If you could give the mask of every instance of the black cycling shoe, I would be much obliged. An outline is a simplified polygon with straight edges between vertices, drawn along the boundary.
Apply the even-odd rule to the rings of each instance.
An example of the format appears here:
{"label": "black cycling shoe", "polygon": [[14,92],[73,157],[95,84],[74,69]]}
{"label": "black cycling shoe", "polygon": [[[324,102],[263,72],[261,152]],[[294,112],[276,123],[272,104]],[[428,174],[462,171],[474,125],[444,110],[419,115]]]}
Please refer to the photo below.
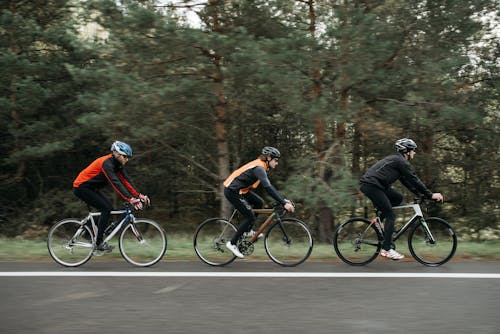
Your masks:
{"label": "black cycling shoe", "polygon": [[113,246],[108,245],[106,242],[104,242],[100,244],[96,247],[96,250],[106,252],[111,252],[113,250]]}

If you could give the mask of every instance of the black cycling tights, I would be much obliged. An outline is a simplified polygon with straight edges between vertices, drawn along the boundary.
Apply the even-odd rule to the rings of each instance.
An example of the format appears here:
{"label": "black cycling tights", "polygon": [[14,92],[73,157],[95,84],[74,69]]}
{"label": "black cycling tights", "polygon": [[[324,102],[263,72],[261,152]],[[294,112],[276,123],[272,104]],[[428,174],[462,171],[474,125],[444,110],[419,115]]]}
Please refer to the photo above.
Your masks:
{"label": "black cycling tights", "polygon": [[382,220],[386,218],[384,225],[384,241],[382,248],[386,250],[390,250],[394,228],[395,218],[394,210],[391,208],[394,206],[400,205],[404,197],[398,192],[390,188],[383,190],[375,186],[365,184],[361,184],[360,190],[369,198],[377,209],[381,211],[380,219]]}
{"label": "black cycling tights", "polygon": [[251,228],[256,220],[256,215],[252,212],[252,207],[258,209],[263,208],[264,202],[261,197],[252,192],[249,192],[243,195],[242,195],[225,187],[224,192],[225,196],[232,205],[244,216],[244,220],[239,226],[231,241],[234,246],[240,238],[244,232],[248,232]]}
{"label": "black cycling tights", "polygon": [[103,238],[104,231],[108,223],[110,213],[113,209],[111,201],[100,192],[96,190],[89,188],[83,187],[74,188],[74,194],[89,205],[97,209],[101,214],[98,223],[98,230],[96,238],[96,242],[98,245],[102,242]]}

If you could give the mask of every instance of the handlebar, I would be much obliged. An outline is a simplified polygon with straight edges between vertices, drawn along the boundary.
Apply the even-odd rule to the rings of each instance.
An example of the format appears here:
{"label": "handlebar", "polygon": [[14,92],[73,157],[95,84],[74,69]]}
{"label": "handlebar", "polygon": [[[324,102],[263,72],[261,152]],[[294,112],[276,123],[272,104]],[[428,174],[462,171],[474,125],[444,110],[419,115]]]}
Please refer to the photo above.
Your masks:
{"label": "handlebar", "polygon": [[414,199],[414,204],[421,204],[428,205],[429,203],[438,202],[440,201],[432,199],[431,199],[424,196],[415,196]]}
{"label": "handlebar", "polygon": [[[132,203],[125,201],[124,202],[123,201],[124,205],[127,209],[129,209],[133,208],[133,207]],[[146,202],[144,200],[140,199],[139,198],[140,202],[144,205],[143,206],[141,210],[145,208],[146,206]]]}
{"label": "handlebar", "polygon": [[[278,214],[281,218],[283,216],[289,211],[285,209],[284,205],[283,205],[279,203],[275,203],[272,207]],[[293,201],[289,200],[287,200],[295,209],[296,205]]]}

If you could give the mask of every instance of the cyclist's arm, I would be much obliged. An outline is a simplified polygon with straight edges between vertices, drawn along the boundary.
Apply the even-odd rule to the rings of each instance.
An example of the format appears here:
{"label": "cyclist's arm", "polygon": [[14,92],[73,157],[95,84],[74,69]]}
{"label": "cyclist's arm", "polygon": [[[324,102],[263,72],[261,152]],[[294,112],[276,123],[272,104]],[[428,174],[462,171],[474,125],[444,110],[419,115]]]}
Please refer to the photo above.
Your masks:
{"label": "cyclist's arm", "polygon": [[140,193],[137,189],[132,180],[128,175],[124,168],[123,168],[119,174],[118,172],[118,175],[123,184],[124,184],[129,191],[134,197],[138,197]]}
{"label": "cyclist's arm", "polygon": [[268,194],[274,199],[282,205],[285,206],[286,202],[283,198],[270,182],[266,172],[263,167],[259,167],[261,166],[255,168],[254,173],[255,175],[259,180],[261,184]]}
{"label": "cyclist's arm", "polygon": [[433,194],[417,176],[409,163],[404,163],[401,169],[402,175],[400,180],[402,184],[415,194],[422,194],[428,198],[432,198]]}
{"label": "cyclist's arm", "polygon": [[128,201],[132,200],[135,196],[129,191],[122,181],[118,175],[114,170],[113,162],[112,159],[107,159],[102,165],[102,170],[104,175],[113,188],[124,200]]}

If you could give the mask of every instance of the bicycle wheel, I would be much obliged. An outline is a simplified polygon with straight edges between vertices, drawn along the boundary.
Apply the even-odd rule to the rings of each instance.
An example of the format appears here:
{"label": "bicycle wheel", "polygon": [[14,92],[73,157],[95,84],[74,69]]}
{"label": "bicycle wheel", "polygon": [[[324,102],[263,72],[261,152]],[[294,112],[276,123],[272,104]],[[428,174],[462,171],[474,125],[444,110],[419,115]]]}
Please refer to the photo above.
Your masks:
{"label": "bicycle wheel", "polygon": [[[422,220],[416,223],[414,227],[411,231],[408,237],[408,243],[409,249],[413,257],[419,262],[428,266],[439,266],[449,261],[453,256],[456,250],[457,244],[457,238],[455,233],[451,226],[444,220],[440,218],[433,217],[424,219],[429,229],[431,235],[430,236],[424,225]],[[435,240],[431,242],[431,236]]]}
{"label": "bicycle wheel", "polygon": [[77,219],[64,219],[52,227],[48,233],[47,245],[50,256],[58,263],[64,266],[71,267],[79,266],[85,263],[91,258],[93,253],[94,237],[89,226],[81,224],[81,221]]}
{"label": "bicycle wheel", "polygon": [[280,265],[288,267],[295,266],[305,261],[311,254],[313,247],[313,240],[310,232],[305,223],[299,220],[291,218],[286,218],[272,224],[267,232],[264,240],[266,252],[272,261]]}
{"label": "bicycle wheel", "polygon": [[136,266],[145,267],[153,265],[160,261],[165,253],[167,248],[167,238],[166,233],[162,227],[159,224],[152,220],[146,219],[135,219],[134,223],[128,224],[123,230],[120,235],[119,244],[120,253],[126,261]]}
{"label": "bicycle wheel", "polygon": [[376,258],[380,251],[382,243],[382,236],[380,236],[375,226],[368,220],[361,218],[351,218],[340,225],[337,229],[334,236],[333,243],[335,251],[340,259],[351,265],[360,266],[368,264]]}
{"label": "bicycle wheel", "polygon": [[232,252],[226,248],[226,242],[230,240],[236,231],[236,227],[231,223],[225,219],[215,218],[211,218],[200,224],[197,228],[194,235],[193,242],[195,251],[200,260],[210,265],[217,266],[222,266],[231,263],[236,258]]}

